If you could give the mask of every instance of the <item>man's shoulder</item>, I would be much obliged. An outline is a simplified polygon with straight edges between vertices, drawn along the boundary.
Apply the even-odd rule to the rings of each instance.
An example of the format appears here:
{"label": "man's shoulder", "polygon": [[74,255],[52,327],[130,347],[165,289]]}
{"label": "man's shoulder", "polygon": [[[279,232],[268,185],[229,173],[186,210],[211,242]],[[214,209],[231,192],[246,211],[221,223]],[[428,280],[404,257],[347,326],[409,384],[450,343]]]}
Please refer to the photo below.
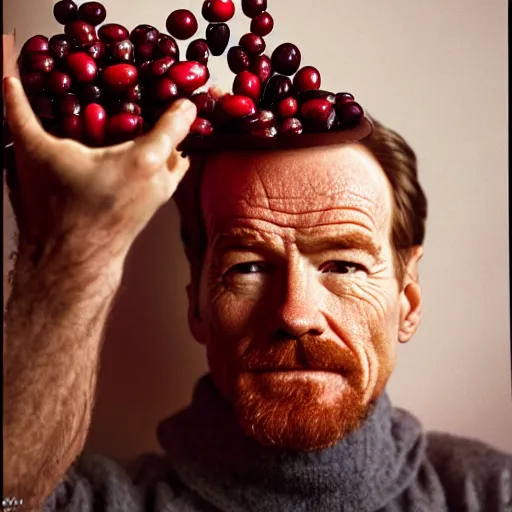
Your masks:
{"label": "man's shoulder", "polygon": [[[512,455],[499,450],[479,440],[467,438],[447,433],[431,432],[426,435],[427,441],[427,458],[434,468],[448,496],[452,496],[454,500],[458,500],[458,496],[463,497],[466,502],[472,502],[476,504],[485,503],[493,506],[488,510],[501,510],[512,511]],[[457,510],[457,503],[453,502],[453,509]]]}

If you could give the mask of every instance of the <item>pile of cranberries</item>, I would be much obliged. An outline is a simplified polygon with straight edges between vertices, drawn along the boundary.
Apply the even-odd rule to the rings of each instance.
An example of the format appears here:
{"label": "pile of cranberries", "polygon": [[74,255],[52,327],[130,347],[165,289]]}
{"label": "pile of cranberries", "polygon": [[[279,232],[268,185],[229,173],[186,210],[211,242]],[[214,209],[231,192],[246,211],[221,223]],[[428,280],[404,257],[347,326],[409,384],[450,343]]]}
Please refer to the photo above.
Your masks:
{"label": "pile of cranberries", "polygon": [[196,141],[220,134],[240,134],[261,138],[295,137],[304,133],[354,129],[364,116],[363,110],[350,93],[334,93],[320,89],[321,79],[319,71],[311,66],[301,67],[301,51],[292,43],[281,44],[268,57],[264,38],[274,29],[274,20],[267,10],[267,0],[241,0],[243,13],[251,19],[249,32],[241,37],[237,46],[231,47],[227,53],[228,66],[235,76],[231,93],[215,98],[204,87],[209,79],[208,62],[211,56],[219,56],[225,53],[231,36],[227,22],[233,18],[235,11],[233,0],[204,0],[202,15],[208,24],[204,38],[192,39],[181,59],[177,40],[187,40],[197,36],[198,21],[191,11],[183,9],[175,10],[166,19],[166,34],[149,25],[139,25],[131,31],[119,24],[107,23],[96,29],[106,18],[106,9],[100,2],[89,1],[78,7],[73,0],[60,0],[54,6],[54,16],[63,27],[63,33],[48,38],[41,35],[32,36],[23,46],[18,62],[22,84],[34,110],[45,129],[57,136],[71,138],[96,147],[109,145],[133,139],[151,128],[167,108],[178,98],[187,97],[195,103],[199,112],[187,139]]}

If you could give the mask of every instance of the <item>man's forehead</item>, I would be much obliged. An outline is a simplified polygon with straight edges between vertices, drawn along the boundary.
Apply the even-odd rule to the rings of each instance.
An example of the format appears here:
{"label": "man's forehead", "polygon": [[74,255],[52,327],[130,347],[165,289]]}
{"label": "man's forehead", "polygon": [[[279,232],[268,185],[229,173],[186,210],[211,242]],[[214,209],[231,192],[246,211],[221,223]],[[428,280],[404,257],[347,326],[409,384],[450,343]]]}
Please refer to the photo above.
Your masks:
{"label": "man's forehead", "polygon": [[353,208],[360,209],[375,219],[384,215],[390,206],[389,187],[385,175],[374,157],[362,145],[346,144],[345,145],[287,151],[222,153],[211,157],[204,168],[201,195],[203,213],[211,220],[234,216],[248,214],[253,210],[265,209],[274,211],[278,214],[297,214],[342,208]]}

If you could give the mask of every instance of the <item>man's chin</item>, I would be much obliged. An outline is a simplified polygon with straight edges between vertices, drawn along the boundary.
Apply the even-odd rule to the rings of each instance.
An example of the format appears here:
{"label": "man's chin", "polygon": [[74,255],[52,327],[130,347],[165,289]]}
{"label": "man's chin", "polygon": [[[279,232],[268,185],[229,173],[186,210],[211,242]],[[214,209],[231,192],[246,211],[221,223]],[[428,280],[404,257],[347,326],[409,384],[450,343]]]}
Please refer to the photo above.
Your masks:
{"label": "man's chin", "polygon": [[330,372],[302,371],[282,372],[245,373],[238,376],[236,387],[235,411],[240,424],[248,436],[255,438],[260,444],[277,448],[287,451],[297,451],[301,452],[319,450],[332,446],[358,427],[368,413],[369,405],[365,404],[362,391],[353,386],[344,376]]}

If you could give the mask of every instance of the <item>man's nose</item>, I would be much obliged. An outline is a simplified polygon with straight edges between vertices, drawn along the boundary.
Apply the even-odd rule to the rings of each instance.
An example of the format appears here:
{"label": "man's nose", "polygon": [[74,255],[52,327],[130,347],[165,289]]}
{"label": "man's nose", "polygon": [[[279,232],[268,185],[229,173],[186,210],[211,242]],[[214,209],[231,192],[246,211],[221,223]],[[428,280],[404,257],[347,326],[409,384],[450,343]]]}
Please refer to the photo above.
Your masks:
{"label": "man's nose", "polygon": [[327,321],[321,310],[322,300],[322,288],[313,275],[300,268],[295,268],[289,271],[284,288],[281,295],[277,310],[277,323],[275,327],[279,337],[299,337],[306,334],[319,335],[323,333],[327,327]]}

